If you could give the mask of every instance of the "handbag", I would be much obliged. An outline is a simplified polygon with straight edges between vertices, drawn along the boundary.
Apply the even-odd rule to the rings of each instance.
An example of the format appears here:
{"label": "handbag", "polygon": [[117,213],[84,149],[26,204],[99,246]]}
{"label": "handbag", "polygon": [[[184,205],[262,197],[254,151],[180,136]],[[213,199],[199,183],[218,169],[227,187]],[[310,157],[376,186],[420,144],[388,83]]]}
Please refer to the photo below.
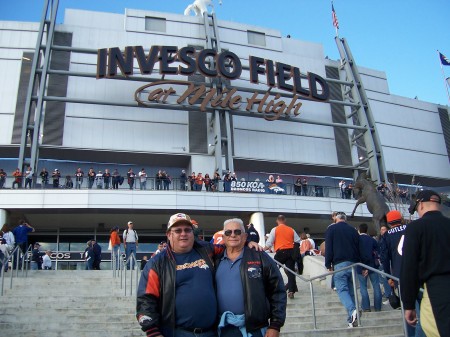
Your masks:
{"label": "handbag", "polygon": [[400,299],[395,292],[395,288],[392,288],[392,292],[390,296],[389,297],[389,302],[391,306],[393,309],[397,309],[401,307]]}

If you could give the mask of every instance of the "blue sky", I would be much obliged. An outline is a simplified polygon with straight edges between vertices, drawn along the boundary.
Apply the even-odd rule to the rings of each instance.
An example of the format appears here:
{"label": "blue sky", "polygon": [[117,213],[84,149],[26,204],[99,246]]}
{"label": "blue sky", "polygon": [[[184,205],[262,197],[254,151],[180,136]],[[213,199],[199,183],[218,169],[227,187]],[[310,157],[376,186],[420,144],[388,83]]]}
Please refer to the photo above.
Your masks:
{"label": "blue sky", "polygon": [[[375,1],[353,0],[334,0],[334,5],[340,24],[339,36],[346,38],[352,51],[355,61],[359,65],[386,72],[391,93],[397,95],[413,98],[417,96],[421,100],[445,105],[449,104],[437,51],[438,50],[450,59],[450,0],[379,0]],[[323,44],[325,55],[332,59],[338,59],[339,55],[334,40],[335,31],[331,19],[331,0],[224,0],[221,6],[214,0],[218,19],[250,24],[278,30],[285,36],[289,34],[292,38]],[[63,22],[64,8],[75,8],[118,13],[124,13],[124,8],[142,9],[183,14],[184,8],[194,0],[60,0],[57,23]],[[0,0],[0,20],[27,21],[39,21],[42,11],[44,0]],[[445,66],[444,71],[445,77],[450,77],[450,66]]]}

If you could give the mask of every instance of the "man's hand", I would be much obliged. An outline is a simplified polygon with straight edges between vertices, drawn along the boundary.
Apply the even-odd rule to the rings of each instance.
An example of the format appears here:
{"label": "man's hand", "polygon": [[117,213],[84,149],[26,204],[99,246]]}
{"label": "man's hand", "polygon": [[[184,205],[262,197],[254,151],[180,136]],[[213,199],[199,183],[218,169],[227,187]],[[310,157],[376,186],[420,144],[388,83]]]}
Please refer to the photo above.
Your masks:
{"label": "man's hand", "polygon": [[388,279],[388,283],[392,289],[393,288],[395,287],[395,283],[393,279]]}
{"label": "man's hand", "polygon": [[249,242],[248,243],[248,247],[252,249],[254,249],[258,251],[262,251],[265,249],[257,243],[252,241],[251,241]]}
{"label": "man's hand", "polygon": [[266,332],[265,337],[279,337],[280,332],[274,329],[268,328]]}
{"label": "man's hand", "polygon": [[405,310],[404,313],[406,322],[410,325],[414,327],[415,327],[418,321],[415,310]]}

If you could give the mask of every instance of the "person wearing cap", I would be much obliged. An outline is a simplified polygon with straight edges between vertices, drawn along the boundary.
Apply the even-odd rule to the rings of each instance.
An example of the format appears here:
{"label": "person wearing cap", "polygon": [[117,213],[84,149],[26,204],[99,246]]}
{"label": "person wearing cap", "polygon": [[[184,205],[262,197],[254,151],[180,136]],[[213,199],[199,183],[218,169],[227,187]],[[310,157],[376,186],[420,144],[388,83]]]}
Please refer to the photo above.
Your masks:
{"label": "person wearing cap", "polygon": [[[264,250],[268,250],[272,247],[274,247],[275,253],[274,259],[280,263],[285,264],[288,269],[295,270],[295,264],[297,259],[297,255],[294,255],[294,243],[300,244],[300,238],[293,228],[287,226],[285,215],[278,215],[276,222],[277,222],[277,226],[272,229],[266,243]],[[287,285],[289,298],[294,298],[294,294],[298,289],[296,283],[296,276],[290,272],[285,271],[288,279]]]}
{"label": "person wearing cap", "polygon": [[416,197],[412,199],[409,210],[411,214],[418,213],[419,219],[412,221],[406,228],[403,246],[403,258],[400,274],[401,296],[403,303],[405,318],[408,324],[415,326],[418,320],[415,308],[415,303],[421,285],[424,291],[420,307],[420,322],[423,330],[428,337],[438,336],[445,337],[450,336],[450,293],[448,289],[450,282],[450,219],[445,217],[440,210],[441,198],[437,192],[430,190],[423,190],[418,193]]}
{"label": "person wearing cap", "polygon": [[[391,210],[386,215],[387,224],[390,228],[383,233],[380,255],[384,273],[390,274],[400,279],[400,273],[402,262],[402,246],[404,241],[404,237],[407,226],[404,222],[401,212],[397,210]],[[415,327],[408,325],[407,328],[407,332],[408,336],[424,336],[419,322]],[[395,289],[398,288],[398,283],[392,279],[387,278],[387,282],[391,288],[391,292],[395,293]],[[419,300],[417,300],[415,306],[417,315],[419,315]],[[418,298],[421,299],[420,293]]]}
{"label": "person wearing cap", "polygon": [[223,227],[224,234],[223,238],[226,249],[223,254],[217,257],[215,262],[217,270],[215,277],[217,289],[218,312],[220,319],[219,328],[221,337],[250,336],[278,337],[281,329],[285,322],[287,298],[283,279],[276,263],[264,252],[256,251],[246,247],[247,235],[242,219],[235,218],[226,220]]}
{"label": "person wearing cap", "polygon": [[[134,225],[132,221],[128,221],[127,225],[128,227],[123,233],[123,240],[126,256],[127,260],[132,253],[136,258],[136,253],[138,246],[138,234],[133,228]],[[130,269],[130,265],[132,270],[133,268],[134,270],[134,259],[130,259],[127,265],[127,269]]]}
{"label": "person wearing cap", "polygon": [[30,267],[31,270],[42,270],[42,258],[45,253],[40,251],[40,245],[39,243],[35,243],[32,251],[32,255]]}
{"label": "person wearing cap", "polygon": [[95,177],[97,189],[103,189],[103,185],[104,179],[102,171],[100,169],[96,175],[96,177]]}
{"label": "person wearing cap", "polygon": [[52,268],[51,255],[51,251],[49,250],[47,250],[43,256],[42,259],[42,266],[43,270],[51,270]]}
{"label": "person wearing cap", "polygon": [[255,228],[253,224],[254,223],[249,223],[247,226],[246,232],[248,237],[248,241],[252,241],[258,243],[259,243],[260,239],[258,231]]}
{"label": "person wearing cap", "polygon": [[185,170],[182,170],[180,176],[180,190],[184,191],[187,190],[187,175]]}
{"label": "person wearing cap", "polygon": [[117,271],[119,269],[120,257],[120,248],[121,242],[119,234],[119,228],[120,227],[116,226],[111,229],[110,234],[110,244],[112,253],[112,257],[113,265]]}
{"label": "person wearing cap", "polygon": [[[325,254],[325,267],[330,271],[337,271],[360,261],[359,244],[359,235],[355,228],[346,223],[347,217],[344,212],[337,212],[335,217],[336,222],[327,228],[325,236],[326,247]],[[347,326],[351,328],[358,325],[358,313],[356,309],[352,276],[352,268],[334,273],[335,286],[340,300],[346,310],[348,315],[347,320]]]}
{"label": "person wearing cap", "polygon": [[61,177],[61,174],[58,169],[55,169],[52,174],[53,184],[53,188],[59,188],[59,181]]}
{"label": "person wearing cap", "polygon": [[12,232],[15,238],[15,246],[19,246],[20,249],[22,253],[20,258],[15,260],[14,267],[14,269],[17,265],[17,264],[21,265],[21,262],[24,255],[27,250],[28,244],[28,233],[33,232],[35,232],[35,229],[24,220],[20,220],[18,226],[14,228]]}
{"label": "person wearing cap", "polygon": [[[136,317],[142,329],[148,337],[162,336],[167,337],[212,337],[217,335],[217,300],[215,291],[214,280],[215,267],[213,262],[214,256],[221,254],[224,250],[224,246],[217,246],[201,241],[194,241],[193,226],[190,217],[183,213],[178,213],[171,216],[168,223],[166,233],[168,241],[167,248],[148,261],[141,275],[137,292],[137,298]],[[258,247],[253,243],[249,243],[249,247]]]}

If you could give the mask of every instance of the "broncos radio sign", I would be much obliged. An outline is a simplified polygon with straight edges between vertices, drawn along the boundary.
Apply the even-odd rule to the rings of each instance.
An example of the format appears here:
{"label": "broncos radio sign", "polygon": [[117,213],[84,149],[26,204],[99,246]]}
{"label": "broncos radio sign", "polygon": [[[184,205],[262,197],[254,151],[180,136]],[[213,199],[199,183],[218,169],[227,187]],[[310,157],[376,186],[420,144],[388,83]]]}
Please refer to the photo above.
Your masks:
{"label": "broncos radio sign", "polygon": [[286,194],[286,185],[282,183],[268,183],[257,181],[231,181],[231,192],[257,193],[280,194]]}

